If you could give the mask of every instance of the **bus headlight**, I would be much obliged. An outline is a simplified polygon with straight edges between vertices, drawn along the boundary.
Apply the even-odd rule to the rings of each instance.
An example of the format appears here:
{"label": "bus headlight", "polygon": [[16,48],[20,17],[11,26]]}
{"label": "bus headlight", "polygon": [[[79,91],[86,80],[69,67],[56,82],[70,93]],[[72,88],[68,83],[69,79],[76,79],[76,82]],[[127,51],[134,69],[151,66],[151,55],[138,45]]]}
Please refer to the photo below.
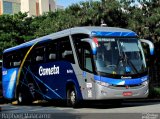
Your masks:
{"label": "bus headlight", "polygon": [[145,81],[141,84],[144,86],[148,85],[148,81]]}
{"label": "bus headlight", "polygon": [[102,86],[108,87],[109,85],[109,83],[98,81],[97,83],[101,85]]}

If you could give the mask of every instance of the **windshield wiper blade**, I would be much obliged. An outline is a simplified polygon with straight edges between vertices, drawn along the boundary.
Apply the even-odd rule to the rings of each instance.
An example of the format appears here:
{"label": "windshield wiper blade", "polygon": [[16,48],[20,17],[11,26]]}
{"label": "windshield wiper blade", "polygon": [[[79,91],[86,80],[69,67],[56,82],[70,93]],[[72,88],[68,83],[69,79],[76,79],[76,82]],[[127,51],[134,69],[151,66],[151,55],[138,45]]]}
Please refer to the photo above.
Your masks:
{"label": "windshield wiper blade", "polygon": [[125,52],[120,44],[119,39],[117,42],[118,45],[119,55],[121,58],[120,59],[122,60],[119,60],[123,62],[123,66],[126,67],[128,65],[132,67],[134,69],[135,73],[138,73],[138,71],[134,65],[127,56]]}
{"label": "windshield wiper blade", "polygon": [[139,74],[138,70],[136,68],[132,62],[129,60],[131,59],[127,59],[128,63],[129,61],[128,65],[130,62],[130,64],[137,74]]}
{"label": "windshield wiper blade", "polygon": [[125,52],[122,50],[122,52],[124,56],[123,57],[125,62],[127,62],[125,63],[129,65],[130,63],[130,65],[134,70],[137,74],[139,73],[135,66],[134,65],[131,61],[127,56]]}

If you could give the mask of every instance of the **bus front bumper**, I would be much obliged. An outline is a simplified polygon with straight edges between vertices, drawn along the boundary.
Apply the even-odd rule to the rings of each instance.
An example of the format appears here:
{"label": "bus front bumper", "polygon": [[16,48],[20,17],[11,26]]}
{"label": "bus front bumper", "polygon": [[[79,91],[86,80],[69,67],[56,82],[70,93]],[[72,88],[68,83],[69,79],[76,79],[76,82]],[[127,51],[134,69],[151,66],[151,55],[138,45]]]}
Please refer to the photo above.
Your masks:
{"label": "bus front bumper", "polygon": [[124,86],[119,87],[113,86],[105,86],[98,84],[95,85],[96,89],[96,100],[111,99],[124,99],[139,98],[144,98],[148,97],[149,92],[148,85],[147,83],[147,85],[135,86],[136,87],[132,86],[134,87]]}

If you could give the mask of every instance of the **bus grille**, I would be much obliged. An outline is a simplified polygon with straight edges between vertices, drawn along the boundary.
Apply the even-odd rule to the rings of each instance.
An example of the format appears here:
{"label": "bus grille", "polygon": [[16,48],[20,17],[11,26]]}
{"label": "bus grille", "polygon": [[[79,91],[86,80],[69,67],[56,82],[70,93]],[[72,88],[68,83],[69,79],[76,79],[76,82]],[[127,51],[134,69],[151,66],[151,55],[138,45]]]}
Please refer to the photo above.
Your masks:
{"label": "bus grille", "polygon": [[114,89],[120,90],[127,89],[135,89],[144,87],[144,85],[140,84],[136,84],[138,85],[110,85],[109,88]]}

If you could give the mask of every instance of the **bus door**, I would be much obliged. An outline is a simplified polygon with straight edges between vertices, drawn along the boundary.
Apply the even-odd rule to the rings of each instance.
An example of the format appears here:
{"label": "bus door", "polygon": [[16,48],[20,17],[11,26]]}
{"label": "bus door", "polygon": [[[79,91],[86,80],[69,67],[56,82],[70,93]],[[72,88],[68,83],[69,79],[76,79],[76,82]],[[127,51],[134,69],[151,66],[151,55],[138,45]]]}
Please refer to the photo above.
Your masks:
{"label": "bus door", "polygon": [[81,44],[82,50],[82,66],[83,70],[82,75],[83,78],[82,79],[84,83],[85,90],[84,94],[87,100],[88,99],[95,99],[95,89],[94,74],[95,69],[94,71],[93,55],[92,50],[90,43],[86,42],[82,42],[82,46]]}

